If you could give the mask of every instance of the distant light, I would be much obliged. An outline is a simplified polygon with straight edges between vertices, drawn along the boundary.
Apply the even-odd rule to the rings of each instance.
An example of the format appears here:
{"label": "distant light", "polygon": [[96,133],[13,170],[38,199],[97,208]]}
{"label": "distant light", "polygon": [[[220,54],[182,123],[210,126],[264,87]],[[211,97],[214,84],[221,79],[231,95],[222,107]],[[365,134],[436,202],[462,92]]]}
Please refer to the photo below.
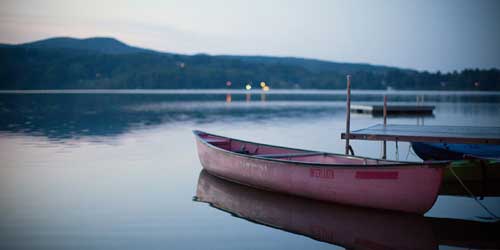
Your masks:
{"label": "distant light", "polygon": [[252,86],[249,84],[248,83],[245,87],[246,90],[251,90]]}
{"label": "distant light", "polygon": [[233,84],[232,83],[231,81],[227,81],[226,84],[227,87],[229,87]]}
{"label": "distant light", "polygon": [[260,85],[263,89],[266,85],[266,83],[265,82],[261,82]]}
{"label": "distant light", "polygon": [[480,85],[480,83],[479,82],[475,82],[474,85],[475,87],[479,87]]}
{"label": "distant light", "polygon": [[269,91],[270,90],[269,86],[264,86],[263,89],[263,91]]}

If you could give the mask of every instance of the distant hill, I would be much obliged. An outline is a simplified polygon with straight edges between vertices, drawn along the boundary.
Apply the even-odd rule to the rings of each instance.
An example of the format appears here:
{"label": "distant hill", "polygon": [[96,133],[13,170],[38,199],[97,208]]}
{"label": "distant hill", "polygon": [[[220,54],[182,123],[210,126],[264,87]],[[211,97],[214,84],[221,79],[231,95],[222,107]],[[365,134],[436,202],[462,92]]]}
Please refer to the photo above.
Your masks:
{"label": "distant hill", "polygon": [[[97,37],[84,39],[80,39],[67,37],[57,37],[16,45],[3,44],[6,46],[14,46],[26,48],[37,48],[42,49],[51,48],[51,49],[60,48],[94,51],[111,54],[127,54],[148,52],[153,53],[169,54],[169,53],[154,51],[131,46],[113,38],[101,37]],[[303,67],[313,72],[319,72],[327,70],[332,70],[344,73],[350,72],[354,70],[375,71],[385,72],[391,69],[395,69],[394,67],[380,66],[367,64],[341,63],[312,59],[288,57],[254,56],[221,55],[214,57],[225,59],[231,59],[240,60],[244,62],[270,65],[275,64],[290,65]],[[210,56],[206,54],[198,54],[194,56]]]}
{"label": "distant hill", "polygon": [[222,58],[236,59],[241,60],[245,62],[255,63],[272,64],[278,64],[291,65],[303,67],[313,72],[317,73],[323,71],[336,71],[340,73],[346,73],[356,71],[369,71],[386,72],[397,68],[393,67],[374,65],[369,64],[349,63],[341,63],[321,60],[315,59],[309,59],[293,57],[282,57],[260,56],[237,56],[230,55],[226,56],[218,56]]}
{"label": "distant hill", "polygon": [[130,46],[124,43],[113,38],[101,37],[89,38],[85,39],[81,39],[66,37],[57,37],[38,41],[16,45],[13,45],[17,47],[27,48],[50,49],[69,49],[86,50],[99,52],[111,54],[125,54],[147,52],[153,52],[153,51],[135,47]]}
{"label": "distant hill", "polygon": [[338,89],[345,88],[345,74],[353,74],[353,89],[419,89],[442,90],[500,90],[500,70],[496,69],[483,70],[473,69],[443,74],[439,72],[433,73],[377,65],[333,62],[311,59],[286,57],[218,55],[214,56],[203,54],[187,55],[161,52],[130,46],[113,38],[100,37],[84,39],[60,37],[14,45],[0,44],[0,89],[86,89],[90,88],[113,89],[133,89],[142,88],[153,89],[184,88],[226,88],[226,81],[231,81],[234,89],[241,89],[248,83],[256,85],[264,80],[271,88]]}

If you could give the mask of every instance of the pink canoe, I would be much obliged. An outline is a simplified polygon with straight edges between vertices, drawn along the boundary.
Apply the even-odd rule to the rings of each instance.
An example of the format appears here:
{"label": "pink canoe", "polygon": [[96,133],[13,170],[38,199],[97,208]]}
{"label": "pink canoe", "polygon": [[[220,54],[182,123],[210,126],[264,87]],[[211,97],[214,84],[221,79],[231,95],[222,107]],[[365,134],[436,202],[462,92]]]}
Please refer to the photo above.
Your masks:
{"label": "pink canoe", "polygon": [[203,168],[215,175],[236,182],[262,189],[286,193],[314,199],[344,204],[409,212],[423,214],[432,207],[437,197],[442,180],[443,168],[446,164],[442,162],[428,163],[415,163],[383,160],[280,147],[234,139],[198,131],[194,131],[196,138],[198,153]]}

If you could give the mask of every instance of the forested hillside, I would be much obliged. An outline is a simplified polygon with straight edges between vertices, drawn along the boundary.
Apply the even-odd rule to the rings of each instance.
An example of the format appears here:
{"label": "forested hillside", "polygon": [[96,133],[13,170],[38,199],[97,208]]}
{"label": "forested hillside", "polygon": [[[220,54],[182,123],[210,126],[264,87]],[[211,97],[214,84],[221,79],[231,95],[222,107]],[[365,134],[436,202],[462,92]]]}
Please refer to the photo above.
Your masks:
{"label": "forested hillside", "polygon": [[0,89],[68,89],[91,88],[111,89],[122,88],[132,89],[141,88],[153,89],[184,88],[224,88],[227,81],[233,82],[232,88],[241,88],[248,83],[256,84],[264,81],[272,88],[337,89],[345,87],[345,74],[353,75],[353,89],[388,89],[469,90],[500,90],[500,70],[496,69],[481,70],[477,69],[468,69],[460,72],[444,73],[434,73],[365,64],[339,63],[318,60],[286,57],[240,56],[232,56],[188,55],[165,53],[129,46],[117,40],[110,38],[75,39],[71,38],[53,38],[31,43],[16,45],[0,45]]}

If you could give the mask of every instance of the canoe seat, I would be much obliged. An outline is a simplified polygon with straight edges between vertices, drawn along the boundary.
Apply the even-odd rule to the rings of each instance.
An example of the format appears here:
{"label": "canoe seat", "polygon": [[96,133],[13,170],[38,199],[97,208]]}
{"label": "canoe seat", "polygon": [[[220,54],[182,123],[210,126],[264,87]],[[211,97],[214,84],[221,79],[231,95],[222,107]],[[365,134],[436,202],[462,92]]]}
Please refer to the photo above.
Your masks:
{"label": "canoe seat", "polygon": [[249,155],[251,153],[246,149],[245,145],[242,145],[239,150],[234,150],[233,152],[241,154]]}
{"label": "canoe seat", "polygon": [[307,152],[305,153],[294,153],[276,154],[265,154],[255,155],[256,157],[267,158],[282,158],[293,157],[308,156],[323,155],[326,153],[316,152]]}

